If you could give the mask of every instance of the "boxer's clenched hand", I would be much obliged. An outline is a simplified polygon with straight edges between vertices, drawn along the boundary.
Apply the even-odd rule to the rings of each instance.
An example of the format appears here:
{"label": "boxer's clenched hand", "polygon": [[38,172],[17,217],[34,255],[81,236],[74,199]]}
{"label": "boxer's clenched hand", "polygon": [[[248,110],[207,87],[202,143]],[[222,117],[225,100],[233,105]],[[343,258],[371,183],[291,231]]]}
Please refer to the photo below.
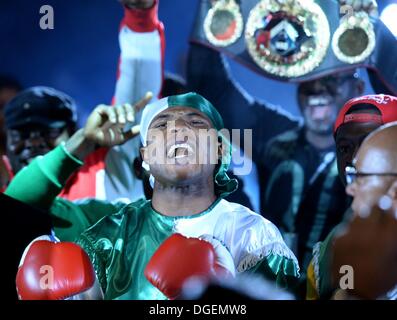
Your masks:
{"label": "boxer's clenched hand", "polygon": [[210,236],[203,236],[204,240],[193,237],[189,238],[177,233],[175,233],[165,240],[159,247],[153,255],[147,265],[144,272],[146,278],[169,299],[175,299],[179,297],[182,289],[187,280],[193,277],[199,277],[204,281],[209,281],[210,277],[227,276],[234,275],[235,269],[232,257],[225,247],[217,240]]}
{"label": "boxer's clenched hand", "polygon": [[125,104],[120,106],[114,106],[100,105],[95,108],[88,118],[85,126],[83,130],[84,137],[90,141],[95,143],[100,146],[109,147],[122,144],[139,134],[139,126],[135,125],[131,129],[124,131],[125,126],[127,122],[134,123],[136,114],[143,109],[152,97],[152,93],[147,93],[145,97],[138,102],[133,106],[129,104]]}
{"label": "boxer's clenched hand", "polygon": [[235,277],[237,272],[234,263],[233,258],[231,254],[223,244],[219,240],[208,234],[206,234],[199,237],[199,239],[209,242],[213,247],[215,251],[216,255],[216,263],[217,267],[216,269],[217,273],[231,276]]}
{"label": "boxer's clenched hand", "polygon": [[37,238],[32,241],[25,250],[21,259],[16,278],[16,286],[19,298],[23,300],[56,300],[71,299],[75,300],[94,299],[103,299],[103,294],[95,273],[93,266],[88,256],[82,248],[75,243],[67,242],[59,242],[51,237],[43,235]]}
{"label": "boxer's clenched hand", "polygon": [[[122,144],[139,134],[139,125],[135,125],[136,114],[141,111],[152,98],[152,93],[148,92],[140,101],[133,105],[127,104],[116,106],[99,105],[90,114],[84,127],[75,133],[67,142],[65,146],[67,151],[78,158],[82,160],[97,147],[110,147]],[[127,123],[131,124],[131,128],[126,130]]]}

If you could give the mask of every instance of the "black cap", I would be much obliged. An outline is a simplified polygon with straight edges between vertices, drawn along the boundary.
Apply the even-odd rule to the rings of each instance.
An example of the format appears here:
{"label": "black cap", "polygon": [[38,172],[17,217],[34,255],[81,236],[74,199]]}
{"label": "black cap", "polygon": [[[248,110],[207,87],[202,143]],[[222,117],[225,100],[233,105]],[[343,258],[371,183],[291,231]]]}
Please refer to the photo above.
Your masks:
{"label": "black cap", "polygon": [[41,86],[35,86],[27,89],[21,92],[6,104],[4,111],[5,123],[7,129],[15,129],[27,126],[34,125],[44,126],[52,128],[59,128],[65,126],[72,126],[76,125],[77,119],[76,107],[72,98],[66,94],[53,88]]}

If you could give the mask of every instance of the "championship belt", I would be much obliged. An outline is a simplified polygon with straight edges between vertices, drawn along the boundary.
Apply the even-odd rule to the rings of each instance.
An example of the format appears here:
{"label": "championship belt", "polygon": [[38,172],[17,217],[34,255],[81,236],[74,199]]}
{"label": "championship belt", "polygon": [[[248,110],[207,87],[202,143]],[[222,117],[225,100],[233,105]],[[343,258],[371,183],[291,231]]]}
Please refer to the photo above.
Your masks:
{"label": "championship belt", "polygon": [[319,65],[323,60],[327,52],[330,40],[330,31],[327,18],[321,8],[314,1],[296,0],[263,0],[253,7],[250,13],[246,24],[245,37],[248,51],[252,58],[260,68],[266,72],[276,76],[289,78],[301,76],[307,74]]}
{"label": "championship belt", "polygon": [[358,68],[366,68],[375,91],[397,95],[397,40],[380,19],[373,19],[364,11],[351,12],[340,16],[341,9],[337,0],[201,0],[192,35],[191,42],[208,46],[233,58],[253,70],[267,77],[282,81],[297,82],[309,81],[328,75]]}

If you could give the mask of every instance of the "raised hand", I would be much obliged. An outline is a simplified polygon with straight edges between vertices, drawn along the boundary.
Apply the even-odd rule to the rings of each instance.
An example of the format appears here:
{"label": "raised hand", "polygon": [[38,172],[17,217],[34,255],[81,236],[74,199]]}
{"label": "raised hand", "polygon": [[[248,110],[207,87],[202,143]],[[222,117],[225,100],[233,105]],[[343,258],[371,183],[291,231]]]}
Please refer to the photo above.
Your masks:
{"label": "raised hand", "polygon": [[126,124],[129,123],[133,124],[135,121],[136,114],[142,110],[150,100],[152,97],[152,93],[148,93],[141,100],[134,105],[126,104],[114,107],[105,105],[100,105],[95,108],[88,118],[85,126],[83,130],[84,136],[86,139],[102,147],[110,147],[122,144],[139,134],[139,125],[132,126],[130,130],[125,130]]}
{"label": "raised hand", "polygon": [[[152,93],[148,92],[140,101],[133,105],[127,104],[115,107],[104,105],[100,105],[95,108],[89,116],[83,129],[78,130],[65,144],[65,149],[71,154],[79,159],[84,160],[90,153],[94,151],[96,147],[110,147],[122,144],[138,135],[139,133],[139,125],[134,125],[136,114],[143,109],[152,97]],[[131,125],[130,129],[126,129],[129,125]]]}

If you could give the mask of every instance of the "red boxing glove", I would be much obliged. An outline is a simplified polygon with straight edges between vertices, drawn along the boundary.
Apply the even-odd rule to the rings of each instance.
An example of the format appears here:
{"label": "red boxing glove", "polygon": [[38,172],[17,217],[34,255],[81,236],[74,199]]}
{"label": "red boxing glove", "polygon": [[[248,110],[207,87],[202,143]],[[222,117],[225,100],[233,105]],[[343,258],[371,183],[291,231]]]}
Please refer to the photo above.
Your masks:
{"label": "red boxing glove", "polygon": [[43,236],[34,240],[25,250],[16,277],[16,284],[18,295],[21,300],[54,300],[65,299],[86,291],[94,285],[96,277],[93,267],[86,252],[79,245],[69,242],[55,242],[47,240],[49,236]]}
{"label": "red boxing glove", "polygon": [[173,234],[161,244],[150,260],[145,269],[144,273],[146,278],[166,296],[170,299],[174,299],[178,297],[186,280],[193,276],[200,276],[208,279],[212,276],[216,275],[220,270],[224,274],[224,269],[217,264],[217,256],[214,247],[207,241],[196,238],[188,238],[180,234]]}

